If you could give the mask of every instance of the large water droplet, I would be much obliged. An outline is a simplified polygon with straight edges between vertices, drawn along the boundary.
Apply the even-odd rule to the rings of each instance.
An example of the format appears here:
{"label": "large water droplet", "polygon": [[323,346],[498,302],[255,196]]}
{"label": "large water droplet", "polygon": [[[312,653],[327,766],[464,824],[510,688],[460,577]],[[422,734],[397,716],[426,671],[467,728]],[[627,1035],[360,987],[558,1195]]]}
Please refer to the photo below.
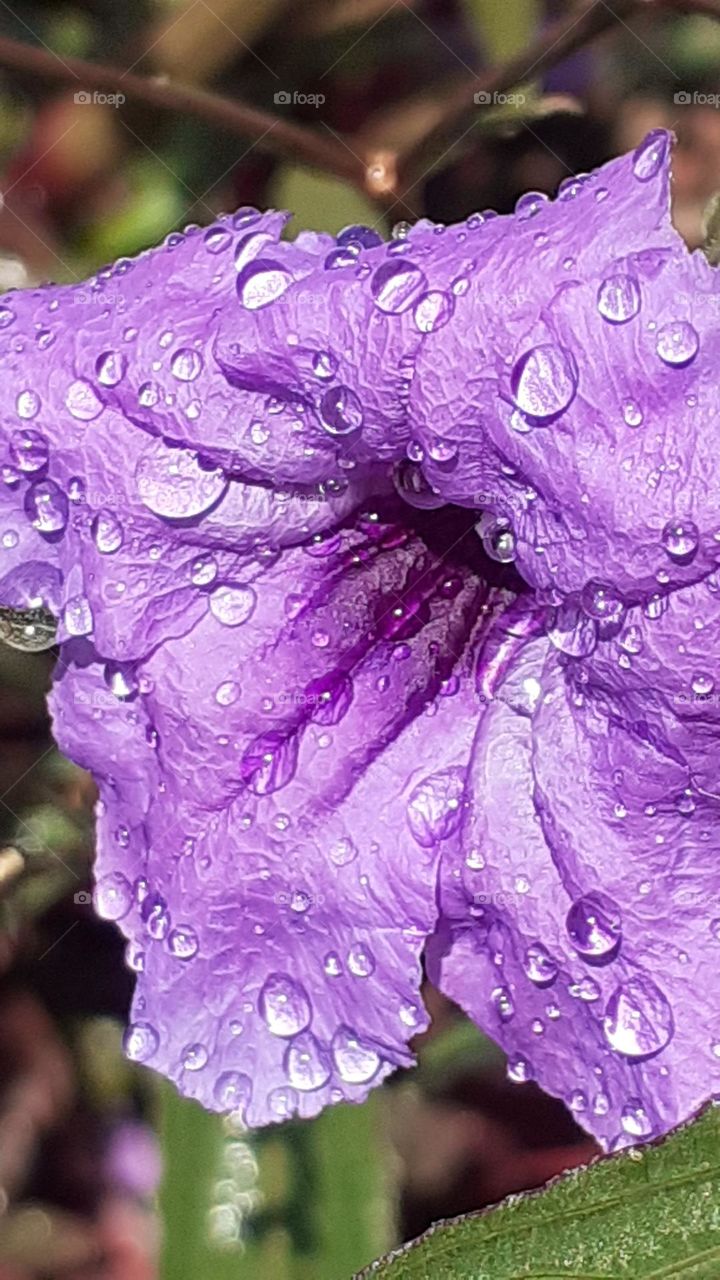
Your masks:
{"label": "large water droplet", "polygon": [[674,1022],[671,1008],[665,996],[658,986],[647,976],[639,975],[622,982],[611,995],[607,1003],[603,1023],[605,1037],[611,1048],[622,1055],[635,1060],[651,1058],[663,1050],[671,1039],[674,1032]]}
{"label": "large water droplet", "polygon": [[423,295],[418,301],[413,312],[414,321],[418,330],[423,333],[435,332],[444,327],[453,315],[455,308],[455,299],[453,294],[437,290],[431,290]]}
{"label": "large water droplet", "polygon": [[128,1025],[123,1038],[123,1046],[127,1057],[134,1061],[143,1063],[149,1060],[156,1052],[159,1046],[159,1038],[155,1029],[150,1023],[139,1021]]}
{"label": "large water droplet", "polygon": [[209,469],[203,468],[195,451],[166,445],[160,440],[153,440],[145,448],[139,458],[135,470],[135,478],[139,495],[144,505],[155,514],[169,520],[188,519],[205,513],[221,499],[228,487],[228,479],[220,468]]}
{"label": "large water droplet", "polygon": [[117,551],[123,545],[124,537],[122,526],[116,516],[107,509],[100,509],[91,522],[91,533],[96,547],[101,554],[111,554]]}
{"label": "large water droplet", "polygon": [[17,610],[10,608],[0,607],[0,640],[10,648],[29,653],[46,651],[54,644],[57,630],[55,618],[51,613],[43,608]]}
{"label": "large water droplet", "polygon": [[213,1089],[214,1100],[222,1111],[237,1111],[244,1112],[252,1095],[252,1082],[248,1076],[235,1070],[230,1070],[222,1073],[218,1076]]}
{"label": "large water droplet", "polygon": [[79,594],[68,599],[64,607],[63,620],[68,634],[74,636],[83,636],[91,634],[94,622],[92,610],[88,600],[84,595]]}
{"label": "large water droplet", "polygon": [[629,1098],[621,1113],[621,1124],[624,1131],[634,1136],[647,1137],[652,1133],[653,1125],[640,1099],[634,1097]]}
{"label": "large water droplet", "polygon": [[16,401],[16,410],[19,417],[25,420],[32,420],[37,416],[41,408],[41,402],[40,397],[33,389],[25,389],[18,394]]}
{"label": "large water droplet", "polygon": [[69,505],[67,496],[55,481],[47,479],[31,485],[25,496],[24,510],[33,527],[43,534],[54,534],[62,532],[67,524]]}
{"label": "large water droplet", "polygon": [[123,378],[127,369],[127,359],[124,354],[110,350],[101,354],[97,359],[95,369],[97,377],[100,383],[108,387],[113,387],[119,384]]}
{"label": "large water droplet", "polygon": [[558,975],[558,966],[544,945],[540,942],[536,942],[529,945],[525,953],[524,962],[525,973],[538,987],[543,988],[553,985]]}
{"label": "large water droplet", "polygon": [[613,899],[598,890],[580,897],[572,905],[566,917],[567,932],[576,950],[590,963],[604,963],[615,957],[621,939],[622,925],[620,909]]}
{"label": "large water droplet", "polygon": [[393,472],[393,483],[398,493],[408,505],[421,510],[437,509],[445,505],[445,500],[433,490],[419,465],[409,459],[405,459],[396,465]]}
{"label": "large water droplet", "polygon": [[177,926],[170,931],[167,938],[167,946],[171,953],[176,957],[183,960],[189,960],[197,954],[199,947],[199,940],[196,932],[191,926],[183,924]]}
{"label": "large water droplet", "polygon": [[295,1088],[304,1092],[316,1090],[326,1084],[331,1075],[331,1064],[327,1053],[315,1037],[308,1030],[299,1035],[289,1045],[285,1053],[284,1066],[290,1084]]}
{"label": "large water droplet", "polygon": [[634,276],[627,274],[617,274],[605,278],[600,285],[597,297],[598,310],[605,320],[613,324],[623,324],[636,316],[640,308],[641,298],[639,284]]}
{"label": "large water droplet", "polygon": [[176,379],[183,382],[190,382],[195,380],[201,373],[203,366],[203,360],[198,352],[190,348],[181,348],[173,355],[171,363],[171,372]]}
{"label": "large water droplet", "polygon": [[501,1022],[509,1022],[514,1016],[515,1012],[515,1008],[511,993],[507,987],[503,986],[498,986],[491,994],[491,1001],[496,1011]]}
{"label": "large water droplet", "polygon": [[368,945],[361,943],[354,943],[349,950],[347,960],[349,971],[357,977],[367,977],[372,975],[376,966],[374,956]]}
{"label": "large water droplet", "polygon": [[77,380],[71,384],[66,393],[65,403],[71,415],[79,421],[91,421],[98,417],[102,411],[103,405],[90,384],[82,380]]}
{"label": "large water droplet", "polygon": [[699,350],[699,338],[697,332],[689,322],[683,321],[674,321],[663,326],[657,331],[656,340],[656,351],[664,363],[673,366],[684,366],[691,362]]}
{"label": "large water droplet", "polygon": [[597,645],[597,623],[572,603],[565,603],[553,612],[548,635],[549,640],[561,652],[572,657],[584,657],[592,653]]}
{"label": "large water droplet", "polygon": [[271,730],[257,738],[246,750],[241,763],[241,776],[250,790],[259,795],[271,794],[281,789],[291,781],[297,769],[299,746],[299,739],[296,733],[287,734],[280,731]]}
{"label": "large water droplet", "polygon": [[686,564],[691,562],[697,552],[699,544],[699,531],[697,526],[692,520],[681,518],[673,518],[666,523],[663,529],[661,537],[662,544],[666,552],[671,559],[680,563]]}
{"label": "large water droplet", "polygon": [[461,821],[465,779],[463,770],[458,767],[452,767],[428,776],[413,789],[407,803],[407,822],[413,837],[421,847],[430,848],[447,838],[457,830]]}
{"label": "large water droplet", "polygon": [[295,1036],[307,1028],[311,1019],[311,1007],[309,999],[303,987],[285,974],[276,973],[269,976],[260,993],[258,1000],[259,1011],[269,1030],[275,1035],[283,1037]]}
{"label": "large water droplet", "polygon": [[245,308],[252,310],[264,308],[281,296],[288,288],[292,282],[292,276],[278,262],[268,259],[254,259],[239,272],[236,284],[238,297]]}
{"label": "large water droplet", "polygon": [[530,417],[541,420],[551,418],[564,411],[575,397],[578,385],[578,368],[574,357],[568,349],[555,344],[548,343],[532,347],[521,356],[514,366],[511,375],[511,392],[514,402],[521,411]]}
{"label": "large water droplet", "polygon": [[9,454],[12,462],[19,470],[26,474],[31,474],[41,470],[47,465],[49,454],[48,441],[42,432],[32,429],[24,429],[12,433],[9,443]]}
{"label": "large water droplet", "polygon": [[363,412],[361,403],[357,395],[349,388],[343,385],[327,389],[320,402],[320,412],[323,425],[331,435],[344,435],[359,429],[363,423]]}
{"label": "large water droplet", "polygon": [[122,919],[130,910],[133,904],[133,891],[128,879],[121,873],[117,872],[108,874],[99,879],[96,885],[94,899],[97,913],[105,919],[116,921]]}
{"label": "large water droplet", "polygon": [[224,585],[215,589],[209,597],[210,610],[214,617],[224,626],[233,627],[239,626],[247,622],[254,612],[257,602],[257,596],[254,588],[244,585]]}
{"label": "large water droplet", "polygon": [[585,585],[581,594],[581,601],[584,612],[590,617],[600,622],[619,626],[622,622],[626,612],[625,602],[618,592],[612,585],[593,580]]}
{"label": "large water droplet", "polygon": [[369,1081],[375,1076],[381,1065],[380,1055],[372,1046],[358,1037],[355,1031],[346,1026],[341,1026],[332,1037],[331,1052],[336,1069],[343,1080],[351,1084],[363,1084]]}
{"label": "large water droplet", "polygon": [[665,160],[669,143],[668,136],[665,131],[657,129],[650,132],[644,140],[636,149],[633,160],[633,173],[639,181],[646,182],[652,179],[660,170]]}
{"label": "large water droplet", "polygon": [[199,1042],[194,1042],[185,1046],[181,1054],[181,1060],[183,1068],[190,1071],[198,1071],[204,1069],[208,1062],[209,1058],[208,1050],[205,1045]]}
{"label": "large water droplet", "polygon": [[382,311],[388,314],[397,314],[405,311],[417,300],[418,296],[426,287],[427,282],[424,273],[414,264],[406,260],[385,261],[375,272],[371,282],[371,290],[376,306]]}

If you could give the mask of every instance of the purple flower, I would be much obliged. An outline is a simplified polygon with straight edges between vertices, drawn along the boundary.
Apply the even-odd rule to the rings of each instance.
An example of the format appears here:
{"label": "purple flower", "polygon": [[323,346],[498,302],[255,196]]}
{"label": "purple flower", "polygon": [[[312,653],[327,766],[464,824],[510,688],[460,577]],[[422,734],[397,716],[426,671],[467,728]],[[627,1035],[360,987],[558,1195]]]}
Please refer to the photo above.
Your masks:
{"label": "purple flower", "polygon": [[719,646],[717,372],[720,362],[720,277],[681,244],[668,219],[668,136],[653,134],[635,154],[564,186],[554,202],[526,196],[511,219],[477,215],[455,229],[419,224],[406,239],[376,246],[372,236],[279,238],[284,218],[247,210],[104,272],[87,284],[5,296],[1,309],[4,485],[0,601],[15,608],[43,604],[59,615],[61,647],[52,704],[59,744],[99,782],[96,906],[123,929],[138,981],[126,1050],[214,1109],[241,1108],[252,1125],[362,1097],[390,1071],[413,1060],[406,1041],[428,1023],[418,994],[424,949],[431,978],[505,1047],[513,1079],[536,1078],[608,1146],[666,1130],[691,1113],[719,1084],[720,1012],[714,981],[720,945],[716,827]]}

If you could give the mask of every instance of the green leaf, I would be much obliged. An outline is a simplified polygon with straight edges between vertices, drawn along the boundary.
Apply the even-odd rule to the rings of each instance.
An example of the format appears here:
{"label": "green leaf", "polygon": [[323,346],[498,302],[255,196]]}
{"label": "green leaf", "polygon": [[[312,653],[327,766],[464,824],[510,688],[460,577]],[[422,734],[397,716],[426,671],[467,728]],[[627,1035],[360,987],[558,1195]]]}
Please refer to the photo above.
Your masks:
{"label": "green leaf", "polygon": [[515,0],[509,5],[506,0],[465,0],[470,15],[477,27],[491,63],[498,62],[517,54],[528,45],[537,31],[542,14],[542,7],[538,0]]}
{"label": "green leaf", "polygon": [[720,1273],[720,1107],[712,1104],[695,1120],[658,1144],[632,1148],[565,1175],[544,1191],[511,1198],[497,1208],[439,1224],[404,1251],[381,1261],[360,1275],[375,1280],[545,1280],[716,1280]]}
{"label": "green leaf", "polygon": [[282,166],[271,187],[269,201],[275,207],[294,211],[294,218],[291,235],[295,235],[299,230],[306,229],[336,233],[347,225],[358,224],[375,226],[383,220],[376,206],[348,184],[333,177],[293,166]]}

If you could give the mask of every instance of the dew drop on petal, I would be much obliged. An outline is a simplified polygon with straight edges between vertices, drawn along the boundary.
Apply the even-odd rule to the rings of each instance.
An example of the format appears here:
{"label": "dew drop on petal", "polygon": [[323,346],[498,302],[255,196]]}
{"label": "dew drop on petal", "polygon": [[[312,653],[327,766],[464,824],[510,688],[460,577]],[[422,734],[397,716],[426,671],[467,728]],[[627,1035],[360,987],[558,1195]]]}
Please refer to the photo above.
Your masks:
{"label": "dew drop on petal", "polygon": [[125,375],[127,368],[127,359],[125,355],[116,351],[110,350],[102,353],[96,361],[95,370],[98,381],[105,386],[113,387],[119,384]]}
{"label": "dew drop on petal", "polygon": [[208,469],[202,466],[195,451],[176,447],[169,447],[160,440],[153,440],[142,451],[135,468],[135,479],[139,496],[144,505],[155,514],[169,520],[188,519],[205,513],[218,502],[228,489],[228,479],[220,468]]}
{"label": "dew drop on petal", "polygon": [[42,432],[32,429],[24,429],[11,433],[9,444],[9,454],[12,462],[23,474],[31,474],[41,470],[48,464],[49,452],[47,439]]}
{"label": "dew drop on petal", "polygon": [[640,145],[636,149],[633,159],[633,174],[640,182],[647,182],[657,175],[665,160],[669,144],[667,132],[657,129],[650,132]]}
{"label": "dew drop on petal", "polygon": [[254,611],[257,603],[257,596],[254,588],[246,585],[224,585],[215,589],[209,597],[210,610],[213,615],[223,626],[236,627],[248,622]]}
{"label": "dew drop on petal", "polygon": [[511,993],[507,987],[503,986],[497,986],[491,994],[491,1001],[496,1011],[501,1022],[507,1022],[511,1021],[515,1013],[515,1008]]}
{"label": "dew drop on petal", "polygon": [[272,1115],[281,1120],[289,1118],[296,1113],[299,1100],[295,1090],[287,1087],[280,1087],[271,1091],[267,1097],[267,1106]]}
{"label": "dew drop on petal", "polygon": [[140,1021],[128,1024],[123,1039],[123,1048],[128,1058],[137,1062],[144,1063],[154,1056],[159,1046],[159,1038],[155,1028],[149,1023]]}
{"label": "dew drop on petal", "polygon": [[360,943],[355,943],[349,950],[347,959],[348,967],[351,973],[358,977],[370,977],[375,970],[375,959],[373,953],[367,945]]}
{"label": "dew drop on petal", "polygon": [[423,272],[414,264],[406,260],[389,260],[381,265],[374,273],[371,283],[371,291],[376,307],[387,314],[398,314],[404,312],[418,299],[418,295],[426,288],[427,281]]}
{"label": "dew drop on petal", "polygon": [[94,901],[97,912],[101,917],[113,921],[120,920],[130,911],[134,900],[132,887],[127,879],[122,873],[117,872],[106,875],[100,878],[95,886]]}
{"label": "dew drop on petal", "polygon": [[286,1037],[294,1036],[306,1029],[310,1023],[312,1012],[310,1002],[304,988],[287,975],[277,973],[270,975],[262,987],[258,1000],[258,1006],[260,1014],[271,1033],[277,1036]]}
{"label": "dew drop on petal", "polygon": [[289,1044],[285,1054],[284,1063],[285,1072],[290,1083],[295,1089],[305,1092],[316,1090],[327,1083],[331,1075],[331,1064],[328,1054],[315,1037],[308,1030],[301,1033]]}
{"label": "dew drop on petal", "polygon": [[662,531],[661,540],[665,551],[672,560],[683,563],[689,563],[694,557],[699,547],[699,531],[697,526],[692,520],[677,518],[673,518],[666,523]]}
{"label": "dew drop on petal", "polygon": [[571,941],[577,951],[586,961],[600,963],[614,957],[621,940],[622,922],[620,909],[610,896],[599,891],[594,891],[575,899],[566,917],[566,928]]}
{"label": "dew drop on petal", "polygon": [[447,324],[455,311],[455,299],[453,294],[437,290],[431,290],[420,297],[414,309],[413,316],[416,328],[422,333],[436,332]]}
{"label": "dew drop on petal", "polygon": [[671,366],[683,366],[689,364],[696,355],[699,349],[699,339],[696,329],[687,321],[674,321],[661,327],[656,333],[656,351],[663,362]]}
{"label": "dew drop on petal", "polygon": [[91,421],[98,417],[103,409],[103,405],[90,384],[82,380],[77,380],[71,384],[66,393],[65,403],[71,415],[79,421]]}
{"label": "dew drop on petal", "polygon": [[574,357],[568,349],[559,345],[547,343],[530,348],[516,361],[511,374],[511,393],[516,406],[524,413],[533,418],[541,420],[553,417],[567,409],[576,394],[578,386],[578,368]]}
{"label": "dew drop on petal", "polygon": [[548,987],[554,983],[558,975],[558,966],[542,942],[536,942],[529,945],[524,956],[524,969],[527,976],[537,986],[541,988]]}
{"label": "dew drop on petal", "polygon": [[350,388],[342,385],[327,389],[320,402],[320,414],[323,425],[330,435],[345,435],[359,429],[363,423],[363,412],[361,402],[357,396]]}
{"label": "dew drop on petal", "polygon": [[598,291],[597,300],[598,310],[605,320],[612,324],[624,324],[638,314],[641,302],[640,288],[636,278],[628,274],[617,274],[604,278]]}
{"label": "dew drop on petal", "polygon": [[178,925],[169,932],[167,939],[167,946],[171,953],[176,957],[183,960],[189,960],[197,954],[199,947],[199,940],[196,932],[190,925]]}
{"label": "dew drop on petal", "polygon": [[253,310],[264,308],[281,296],[288,288],[292,282],[292,276],[278,262],[268,259],[254,259],[240,270],[236,284],[237,292],[240,302],[246,309]]}
{"label": "dew drop on petal", "polygon": [[19,417],[25,420],[32,420],[40,413],[41,404],[40,396],[32,389],[25,389],[18,394],[16,401],[16,411]]}
{"label": "dew drop on petal", "polygon": [[597,646],[597,623],[572,603],[565,603],[553,612],[548,637],[552,644],[562,653],[574,658],[589,656]]}
{"label": "dew drop on petal", "polygon": [[213,1087],[213,1097],[215,1102],[222,1111],[244,1111],[250,1099],[252,1092],[252,1082],[248,1076],[235,1070],[228,1070],[219,1075]]}
{"label": "dew drop on petal", "polygon": [[33,527],[42,534],[57,534],[64,530],[68,521],[69,505],[67,495],[53,480],[47,479],[31,485],[24,498],[24,510]]}
{"label": "dew drop on petal", "polygon": [[634,1136],[647,1137],[652,1133],[653,1126],[641,1101],[637,1098],[629,1098],[621,1113],[621,1124],[624,1131]]}
{"label": "dew drop on petal", "polygon": [[465,778],[463,770],[458,767],[452,767],[428,776],[413,788],[407,803],[407,822],[414,839],[422,848],[431,848],[454,833],[460,825],[463,811],[462,805],[465,788]]}
{"label": "dew drop on petal", "polygon": [[92,610],[88,600],[84,595],[79,594],[68,599],[64,608],[63,618],[65,627],[69,635],[76,636],[83,636],[91,634],[94,622]]}
{"label": "dew drop on petal", "polygon": [[342,1025],[333,1036],[331,1044],[331,1053],[336,1070],[342,1079],[350,1084],[363,1084],[368,1082],[375,1076],[381,1065],[380,1055],[370,1044],[363,1042],[351,1028]]}
{"label": "dew drop on petal", "polygon": [[674,1031],[674,1023],[672,1011],[666,997],[653,980],[644,975],[638,975],[623,982],[614,990],[607,1002],[603,1022],[605,1038],[612,1049],[626,1057],[636,1060],[651,1058],[663,1050],[672,1038]]}
{"label": "dew drop on petal", "polygon": [[122,547],[124,539],[122,525],[116,516],[110,511],[106,509],[100,509],[91,522],[91,534],[97,550],[102,554],[112,554]]}
{"label": "dew drop on petal", "polygon": [[409,505],[417,509],[424,510],[436,509],[445,505],[445,499],[435,492],[425,477],[421,467],[410,459],[406,459],[397,464],[393,472],[393,482],[396,490],[402,499]]}
{"label": "dew drop on petal", "polygon": [[180,348],[173,356],[171,362],[171,372],[176,379],[183,382],[190,382],[195,380],[201,373],[203,366],[203,360],[199,353],[191,348]]}
{"label": "dew drop on petal", "polygon": [[182,1065],[186,1070],[193,1071],[201,1070],[208,1064],[209,1056],[206,1046],[199,1042],[195,1042],[186,1046],[183,1050],[181,1056]]}

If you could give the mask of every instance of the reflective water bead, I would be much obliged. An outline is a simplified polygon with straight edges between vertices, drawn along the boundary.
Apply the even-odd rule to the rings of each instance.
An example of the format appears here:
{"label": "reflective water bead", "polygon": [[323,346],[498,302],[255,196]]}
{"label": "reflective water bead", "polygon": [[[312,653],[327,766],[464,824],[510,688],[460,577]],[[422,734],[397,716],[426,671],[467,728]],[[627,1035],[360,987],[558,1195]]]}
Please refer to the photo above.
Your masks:
{"label": "reflective water bead", "polygon": [[183,924],[175,927],[169,932],[167,939],[167,946],[171,953],[176,957],[183,960],[188,960],[194,957],[199,949],[199,940],[196,932],[191,926]]}
{"label": "reflective water bead", "polygon": [[312,1014],[310,1002],[305,989],[288,975],[277,973],[269,976],[262,988],[258,998],[258,1007],[261,1017],[272,1034],[282,1037],[294,1036],[306,1029],[310,1022]]}
{"label": "reflective water bead", "polygon": [[187,519],[205,513],[225,495],[229,481],[220,468],[205,468],[194,451],[165,445],[162,440],[153,440],[143,449],[135,468],[135,480],[139,496],[144,505],[155,514],[169,520]]}
{"label": "reflective water bead", "polygon": [[68,599],[65,605],[63,617],[65,627],[68,633],[73,636],[83,636],[91,634],[94,622],[92,610],[86,596],[79,594]]}
{"label": "reflective water bead", "polygon": [[233,627],[239,626],[247,622],[254,612],[257,602],[257,596],[254,588],[244,585],[224,585],[215,589],[209,597],[210,610],[214,617],[224,626]]}
{"label": "reflective water bead", "polygon": [[578,370],[574,355],[566,348],[555,344],[547,343],[530,348],[516,361],[511,374],[511,393],[516,406],[524,413],[533,418],[541,420],[553,417],[564,411],[575,397],[578,386]]}
{"label": "reflective water bead", "polygon": [[621,1124],[624,1131],[634,1136],[647,1137],[652,1133],[653,1126],[641,1101],[637,1098],[630,1098],[622,1109],[621,1116]]}
{"label": "reflective water bead", "polygon": [[320,402],[320,413],[323,425],[331,435],[344,435],[359,429],[363,423],[363,411],[361,403],[357,396],[350,388],[341,385],[328,389],[324,394]]}
{"label": "reflective water bead", "polygon": [[388,314],[398,314],[407,310],[417,300],[419,295],[426,287],[427,282],[424,274],[413,262],[405,261],[387,261],[376,270],[371,280],[371,293],[378,309]]}
{"label": "reflective water bead", "polygon": [[111,554],[117,551],[123,545],[124,537],[122,526],[116,516],[110,511],[106,509],[100,509],[91,522],[91,534],[96,547],[101,554]]}
{"label": "reflective water bead", "polygon": [[201,1042],[196,1042],[185,1046],[181,1055],[182,1066],[187,1070],[192,1071],[202,1070],[207,1064],[209,1059],[209,1055],[206,1047]]}
{"label": "reflective water bead", "polygon": [[238,1071],[228,1070],[219,1075],[213,1087],[213,1094],[214,1100],[222,1111],[244,1111],[251,1097],[252,1091],[252,1082],[248,1076]]}
{"label": "reflective water bead", "polygon": [[445,500],[433,490],[426,478],[420,466],[407,458],[396,465],[393,472],[393,482],[398,493],[407,504],[422,510],[436,509],[445,505]]}
{"label": "reflective water bead", "polygon": [[361,943],[355,943],[349,950],[347,959],[348,967],[353,974],[358,977],[368,977],[375,971],[375,959],[373,954],[369,947]]}
{"label": "reflective water bead", "polygon": [[129,1023],[123,1038],[123,1046],[127,1057],[134,1061],[143,1063],[149,1060],[156,1053],[159,1046],[159,1037],[154,1027],[149,1023],[140,1021]]}
{"label": "reflective water bead", "polygon": [[343,1080],[351,1084],[365,1084],[377,1074],[381,1064],[380,1055],[373,1046],[361,1040],[351,1028],[342,1025],[334,1034],[331,1043],[331,1053],[336,1070]]}
{"label": "reflective water bead", "polygon": [[23,429],[12,433],[9,442],[9,455],[14,465],[22,472],[26,474],[31,474],[41,470],[47,465],[49,454],[48,441],[43,433],[34,429]]}
{"label": "reflective water bead", "polygon": [[594,891],[576,899],[569,910],[566,919],[567,932],[576,950],[588,962],[603,963],[613,958],[620,944],[622,932],[622,922],[620,908],[610,896],[600,891]]}
{"label": "reflective water bead", "polygon": [[438,290],[432,290],[422,295],[414,308],[413,317],[417,329],[422,333],[438,332],[451,318],[455,309],[455,299],[453,294]]}
{"label": "reflective water bead", "polygon": [[103,405],[90,384],[82,380],[77,380],[71,384],[66,393],[65,400],[66,406],[73,417],[80,421],[91,421],[98,417],[102,411]]}
{"label": "reflective water bead", "polygon": [[597,296],[598,310],[605,320],[612,324],[624,324],[638,314],[641,302],[640,288],[636,278],[628,274],[617,274],[605,278],[600,285]]}
{"label": "reflective water bead", "polygon": [[25,420],[32,420],[40,413],[41,404],[40,396],[33,389],[25,389],[19,393],[16,399],[16,411],[19,417]]}
{"label": "reflective water bead", "polygon": [[49,479],[32,484],[25,495],[24,510],[34,528],[44,534],[57,534],[65,529],[68,517],[69,505],[67,496],[57,483]]}
{"label": "reflective water bead", "polygon": [[499,1017],[502,1022],[507,1022],[511,1020],[515,1013],[515,1006],[510,992],[508,988],[504,986],[499,986],[492,991],[491,996],[491,1001],[495,1008]]}
{"label": "reflective water bead", "polygon": [[606,1040],[612,1049],[626,1057],[636,1060],[651,1058],[662,1051],[670,1041],[674,1032],[674,1022],[672,1012],[666,997],[653,980],[643,974],[623,981],[614,991],[608,1000],[603,1021],[603,1029]]}
{"label": "reflective water bead", "polygon": [[658,331],[656,337],[656,351],[664,363],[673,366],[683,366],[691,362],[699,350],[699,339],[696,329],[687,321],[674,321],[661,327]]}
{"label": "reflective water bead", "polygon": [[646,182],[652,179],[660,170],[665,160],[669,144],[669,135],[663,130],[657,129],[650,132],[641,144],[636,149],[633,160],[633,173],[639,181]]}
{"label": "reflective water bead", "polygon": [[218,704],[222,706],[229,706],[234,704],[237,700],[241,692],[239,684],[233,681],[227,681],[219,685],[215,692],[215,699]]}
{"label": "reflective water bead", "polygon": [[534,942],[526,950],[524,960],[524,970],[528,977],[537,986],[541,988],[548,987],[554,983],[557,978],[559,970],[557,964],[542,942]]}
{"label": "reflective water bead", "polygon": [[416,842],[423,848],[431,848],[454,833],[459,826],[462,818],[462,804],[465,788],[465,775],[461,767],[452,767],[427,776],[415,786],[408,799],[406,811],[408,826]]}
{"label": "reflective water bead", "polygon": [[622,410],[624,420],[627,425],[633,427],[637,427],[641,425],[644,419],[643,413],[640,407],[632,400],[623,401]]}
{"label": "reflective water bead", "polygon": [[99,382],[108,387],[114,387],[122,381],[127,369],[127,359],[125,355],[116,351],[110,350],[102,353],[96,361],[95,370]]}
{"label": "reflective water bead", "polygon": [[183,382],[190,382],[195,380],[201,373],[203,366],[203,361],[201,355],[191,348],[180,348],[174,354],[171,361],[171,372],[176,379]]}
{"label": "reflective water bead", "polygon": [[133,892],[130,883],[122,873],[116,872],[104,876],[99,879],[95,887],[94,900],[97,913],[103,918],[114,921],[122,919],[130,910],[133,904]]}
{"label": "reflective water bead", "polygon": [[284,1060],[284,1068],[290,1084],[295,1088],[304,1092],[312,1091],[321,1087],[331,1078],[331,1065],[328,1055],[317,1039],[310,1032],[306,1031],[296,1037],[288,1046]]}
{"label": "reflective water bead", "polygon": [[662,544],[669,557],[677,562],[689,563],[694,557],[698,549],[700,536],[697,525],[691,520],[683,518],[673,518],[666,523],[662,531],[661,538]]}
{"label": "reflective water bead", "polygon": [[572,657],[584,657],[592,653],[597,646],[597,622],[571,603],[565,603],[553,612],[548,637],[552,644],[561,652]]}
{"label": "reflective water bead", "polygon": [[285,292],[292,282],[292,276],[276,261],[268,259],[254,259],[241,269],[237,278],[236,287],[239,300],[246,309],[252,310],[261,309],[271,304]]}
{"label": "reflective water bead", "polygon": [[218,570],[217,561],[211,556],[206,556],[193,561],[191,568],[191,580],[194,585],[199,586],[206,586],[212,583],[217,576]]}

